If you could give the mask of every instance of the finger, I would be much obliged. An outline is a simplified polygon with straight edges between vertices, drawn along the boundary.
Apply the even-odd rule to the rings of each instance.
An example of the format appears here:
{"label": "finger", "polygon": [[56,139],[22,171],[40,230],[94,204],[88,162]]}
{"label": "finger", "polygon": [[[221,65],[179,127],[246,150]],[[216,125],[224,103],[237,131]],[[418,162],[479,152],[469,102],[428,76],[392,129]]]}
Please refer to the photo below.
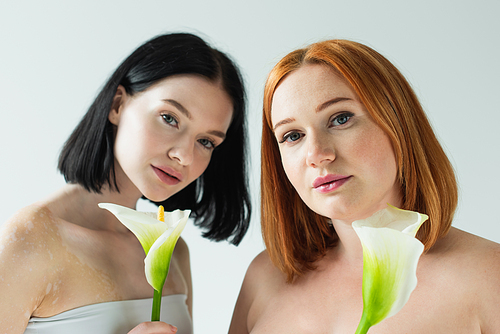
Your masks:
{"label": "finger", "polygon": [[177,328],[175,326],[168,324],[164,322],[156,321],[152,322],[144,322],[140,324],[130,331],[128,334],[172,334],[177,332]]}

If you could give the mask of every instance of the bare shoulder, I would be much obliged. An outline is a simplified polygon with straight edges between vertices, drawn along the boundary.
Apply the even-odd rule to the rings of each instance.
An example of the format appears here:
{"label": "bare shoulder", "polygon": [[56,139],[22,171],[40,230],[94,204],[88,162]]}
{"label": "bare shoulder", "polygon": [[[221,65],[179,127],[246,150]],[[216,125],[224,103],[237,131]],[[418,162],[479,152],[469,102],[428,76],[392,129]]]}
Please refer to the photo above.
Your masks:
{"label": "bare shoulder", "polygon": [[[0,243],[3,249],[13,248],[17,250],[23,250],[21,249],[31,250],[49,247],[57,241],[59,234],[59,229],[49,210],[42,206],[30,205],[18,211],[5,222],[0,232]],[[30,252],[30,254],[38,254],[35,252]]]}
{"label": "bare shoulder", "polygon": [[452,228],[448,234],[442,239],[437,242],[429,252],[427,257],[431,258],[434,263],[438,263],[440,267],[444,269],[458,281],[471,279],[484,281],[484,283],[500,283],[500,244],[494,242],[458,229]]}
{"label": "bare shoulder", "polygon": [[243,287],[254,295],[267,290],[272,290],[281,284],[285,284],[285,276],[272,262],[267,252],[268,251],[263,251],[255,257],[248,267],[243,283]]}
{"label": "bare shoulder", "polygon": [[274,266],[266,251],[264,251],[257,255],[249,266],[246,273],[234,311],[229,332],[231,334],[249,333],[260,313],[264,308],[267,303],[267,299],[272,297],[274,291],[277,291],[279,286],[286,284],[284,275]]}
{"label": "bare shoulder", "polygon": [[0,231],[0,281],[0,295],[2,295],[2,303],[0,303],[0,332],[4,332],[4,325],[14,329],[24,329],[29,318],[41,303],[45,296],[54,271],[52,269],[58,257],[58,229],[49,212],[42,207],[32,205],[18,211],[3,225]]}
{"label": "bare shoulder", "polygon": [[278,268],[273,264],[266,250],[264,250],[255,257],[250,264],[247,271],[247,275],[251,274],[252,275],[263,275],[272,274],[278,272],[280,272]]}
{"label": "bare shoulder", "polygon": [[452,228],[446,237],[441,240],[433,247],[432,252],[445,257],[453,263],[457,262],[461,262],[469,266],[472,266],[478,269],[484,266],[488,266],[492,268],[500,269],[500,244],[469,233],[455,228]]}
{"label": "bare shoulder", "polygon": [[176,244],[174,252],[174,256],[175,256],[181,260],[184,259],[188,259],[189,261],[189,248],[187,244],[183,238],[181,237],[180,236]]}
{"label": "bare shoulder", "polygon": [[16,212],[2,227],[0,231],[0,256],[1,260],[0,271],[16,272],[20,275],[25,273],[30,275],[22,276],[24,280],[36,280],[38,276],[46,276],[50,268],[47,264],[55,261],[59,252],[58,251],[61,245],[58,225],[51,215],[50,211],[41,206],[31,205]]}
{"label": "bare shoulder", "polygon": [[193,294],[192,287],[192,282],[190,262],[190,257],[188,245],[182,237],[179,237],[174,250],[173,257],[181,273],[187,288],[187,298],[186,302],[188,306],[189,311],[192,317]]}
{"label": "bare shoulder", "polygon": [[492,333],[497,333],[500,326],[500,317],[497,316],[500,314],[500,244],[462,231],[460,231],[459,240],[461,246],[465,249],[463,252],[465,259],[468,268],[463,268],[471,272],[467,276],[470,280],[470,284],[474,286],[474,293],[481,332],[485,334]]}
{"label": "bare shoulder", "polygon": [[191,283],[191,279],[190,258],[189,249],[187,243],[181,238],[179,238],[175,246],[173,254],[173,258],[175,261],[183,276],[186,280],[188,284],[190,290]]}
{"label": "bare shoulder", "polygon": [[456,288],[456,292],[465,291],[465,295],[475,311],[481,328],[482,333],[492,333],[500,327],[500,319],[497,314],[500,314],[500,244],[494,242],[452,227],[449,234],[443,240],[436,244],[436,248],[434,252],[443,259],[440,263],[445,271],[445,275]]}
{"label": "bare shoulder", "polygon": [[188,297],[191,297],[192,283],[191,277],[190,258],[189,249],[187,243],[181,238],[179,238],[176,244],[173,255],[173,259],[182,274],[183,277],[186,282],[188,290]]}
{"label": "bare shoulder", "polygon": [[278,269],[273,263],[266,250],[257,255],[249,266],[243,283],[252,295],[253,299],[253,311],[258,312],[260,308],[267,305],[269,300],[273,298],[277,292],[287,285],[285,274]]}

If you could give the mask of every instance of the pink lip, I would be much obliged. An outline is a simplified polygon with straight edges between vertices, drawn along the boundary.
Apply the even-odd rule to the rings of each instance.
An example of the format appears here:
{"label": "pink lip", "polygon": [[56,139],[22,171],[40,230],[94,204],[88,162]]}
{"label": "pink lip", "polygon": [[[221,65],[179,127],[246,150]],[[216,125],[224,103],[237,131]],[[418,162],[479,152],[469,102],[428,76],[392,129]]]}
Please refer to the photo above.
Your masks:
{"label": "pink lip", "polygon": [[334,191],[340,187],[349,180],[353,176],[338,175],[332,174],[328,174],[325,176],[321,176],[316,178],[313,183],[313,188],[317,191],[321,193],[328,193]]}
{"label": "pink lip", "polygon": [[177,184],[182,181],[183,177],[181,173],[178,172],[172,168],[167,166],[155,166],[151,165],[154,171],[161,181],[169,185],[173,185]]}

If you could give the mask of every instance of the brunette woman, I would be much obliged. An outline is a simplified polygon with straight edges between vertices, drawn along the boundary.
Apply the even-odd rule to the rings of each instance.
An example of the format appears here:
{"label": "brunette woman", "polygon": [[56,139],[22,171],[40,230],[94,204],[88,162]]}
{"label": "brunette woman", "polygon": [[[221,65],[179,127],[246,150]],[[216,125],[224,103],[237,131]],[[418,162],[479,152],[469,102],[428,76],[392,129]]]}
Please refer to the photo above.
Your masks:
{"label": "brunette woman", "polygon": [[137,325],[133,332],[192,333],[192,294],[189,255],[186,243],[180,239],[175,250],[163,294],[161,319],[173,325],[160,322],[149,323],[153,291],[144,274],[144,252],[136,237],[109,212],[98,207],[98,203],[108,202],[134,208],[141,196],[164,206],[166,210],[190,209],[196,224],[204,230],[204,236],[213,240],[228,240],[237,245],[246,233],[251,212],[246,177],[246,160],[245,99],[243,85],[238,69],[225,54],[212,48],[197,36],[181,33],[158,36],[140,46],[115,70],[64,146],[59,159],[59,168],[68,184],[52,195],[19,211],[4,225],[0,235],[0,333],[125,333]]}

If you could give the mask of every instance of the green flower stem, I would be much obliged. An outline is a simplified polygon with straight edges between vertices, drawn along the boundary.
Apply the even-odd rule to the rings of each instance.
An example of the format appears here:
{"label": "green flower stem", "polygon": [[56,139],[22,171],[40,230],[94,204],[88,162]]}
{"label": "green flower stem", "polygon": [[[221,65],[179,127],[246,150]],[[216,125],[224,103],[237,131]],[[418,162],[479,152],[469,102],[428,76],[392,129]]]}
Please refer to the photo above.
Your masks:
{"label": "green flower stem", "polygon": [[355,334],[366,334],[371,326],[367,318],[368,318],[367,314],[364,312],[363,311],[362,317],[358,326],[356,330]]}
{"label": "green flower stem", "polygon": [[[143,247],[146,257],[144,260],[145,266],[145,277],[148,283],[153,287],[154,291],[152,310],[151,321],[160,321],[160,316],[161,300],[163,287],[167,276],[172,255],[177,241],[189,218],[190,210],[177,210],[170,212],[164,212],[164,208],[160,205],[157,214],[151,213],[142,213],[126,207],[110,203],[99,203],[99,207],[107,210],[114,214],[123,225],[133,232]],[[156,215],[157,219],[151,217]]]}
{"label": "green flower stem", "polygon": [[154,289],[154,293],[152,309],[151,321],[159,321],[160,319],[160,314],[162,293]]}

